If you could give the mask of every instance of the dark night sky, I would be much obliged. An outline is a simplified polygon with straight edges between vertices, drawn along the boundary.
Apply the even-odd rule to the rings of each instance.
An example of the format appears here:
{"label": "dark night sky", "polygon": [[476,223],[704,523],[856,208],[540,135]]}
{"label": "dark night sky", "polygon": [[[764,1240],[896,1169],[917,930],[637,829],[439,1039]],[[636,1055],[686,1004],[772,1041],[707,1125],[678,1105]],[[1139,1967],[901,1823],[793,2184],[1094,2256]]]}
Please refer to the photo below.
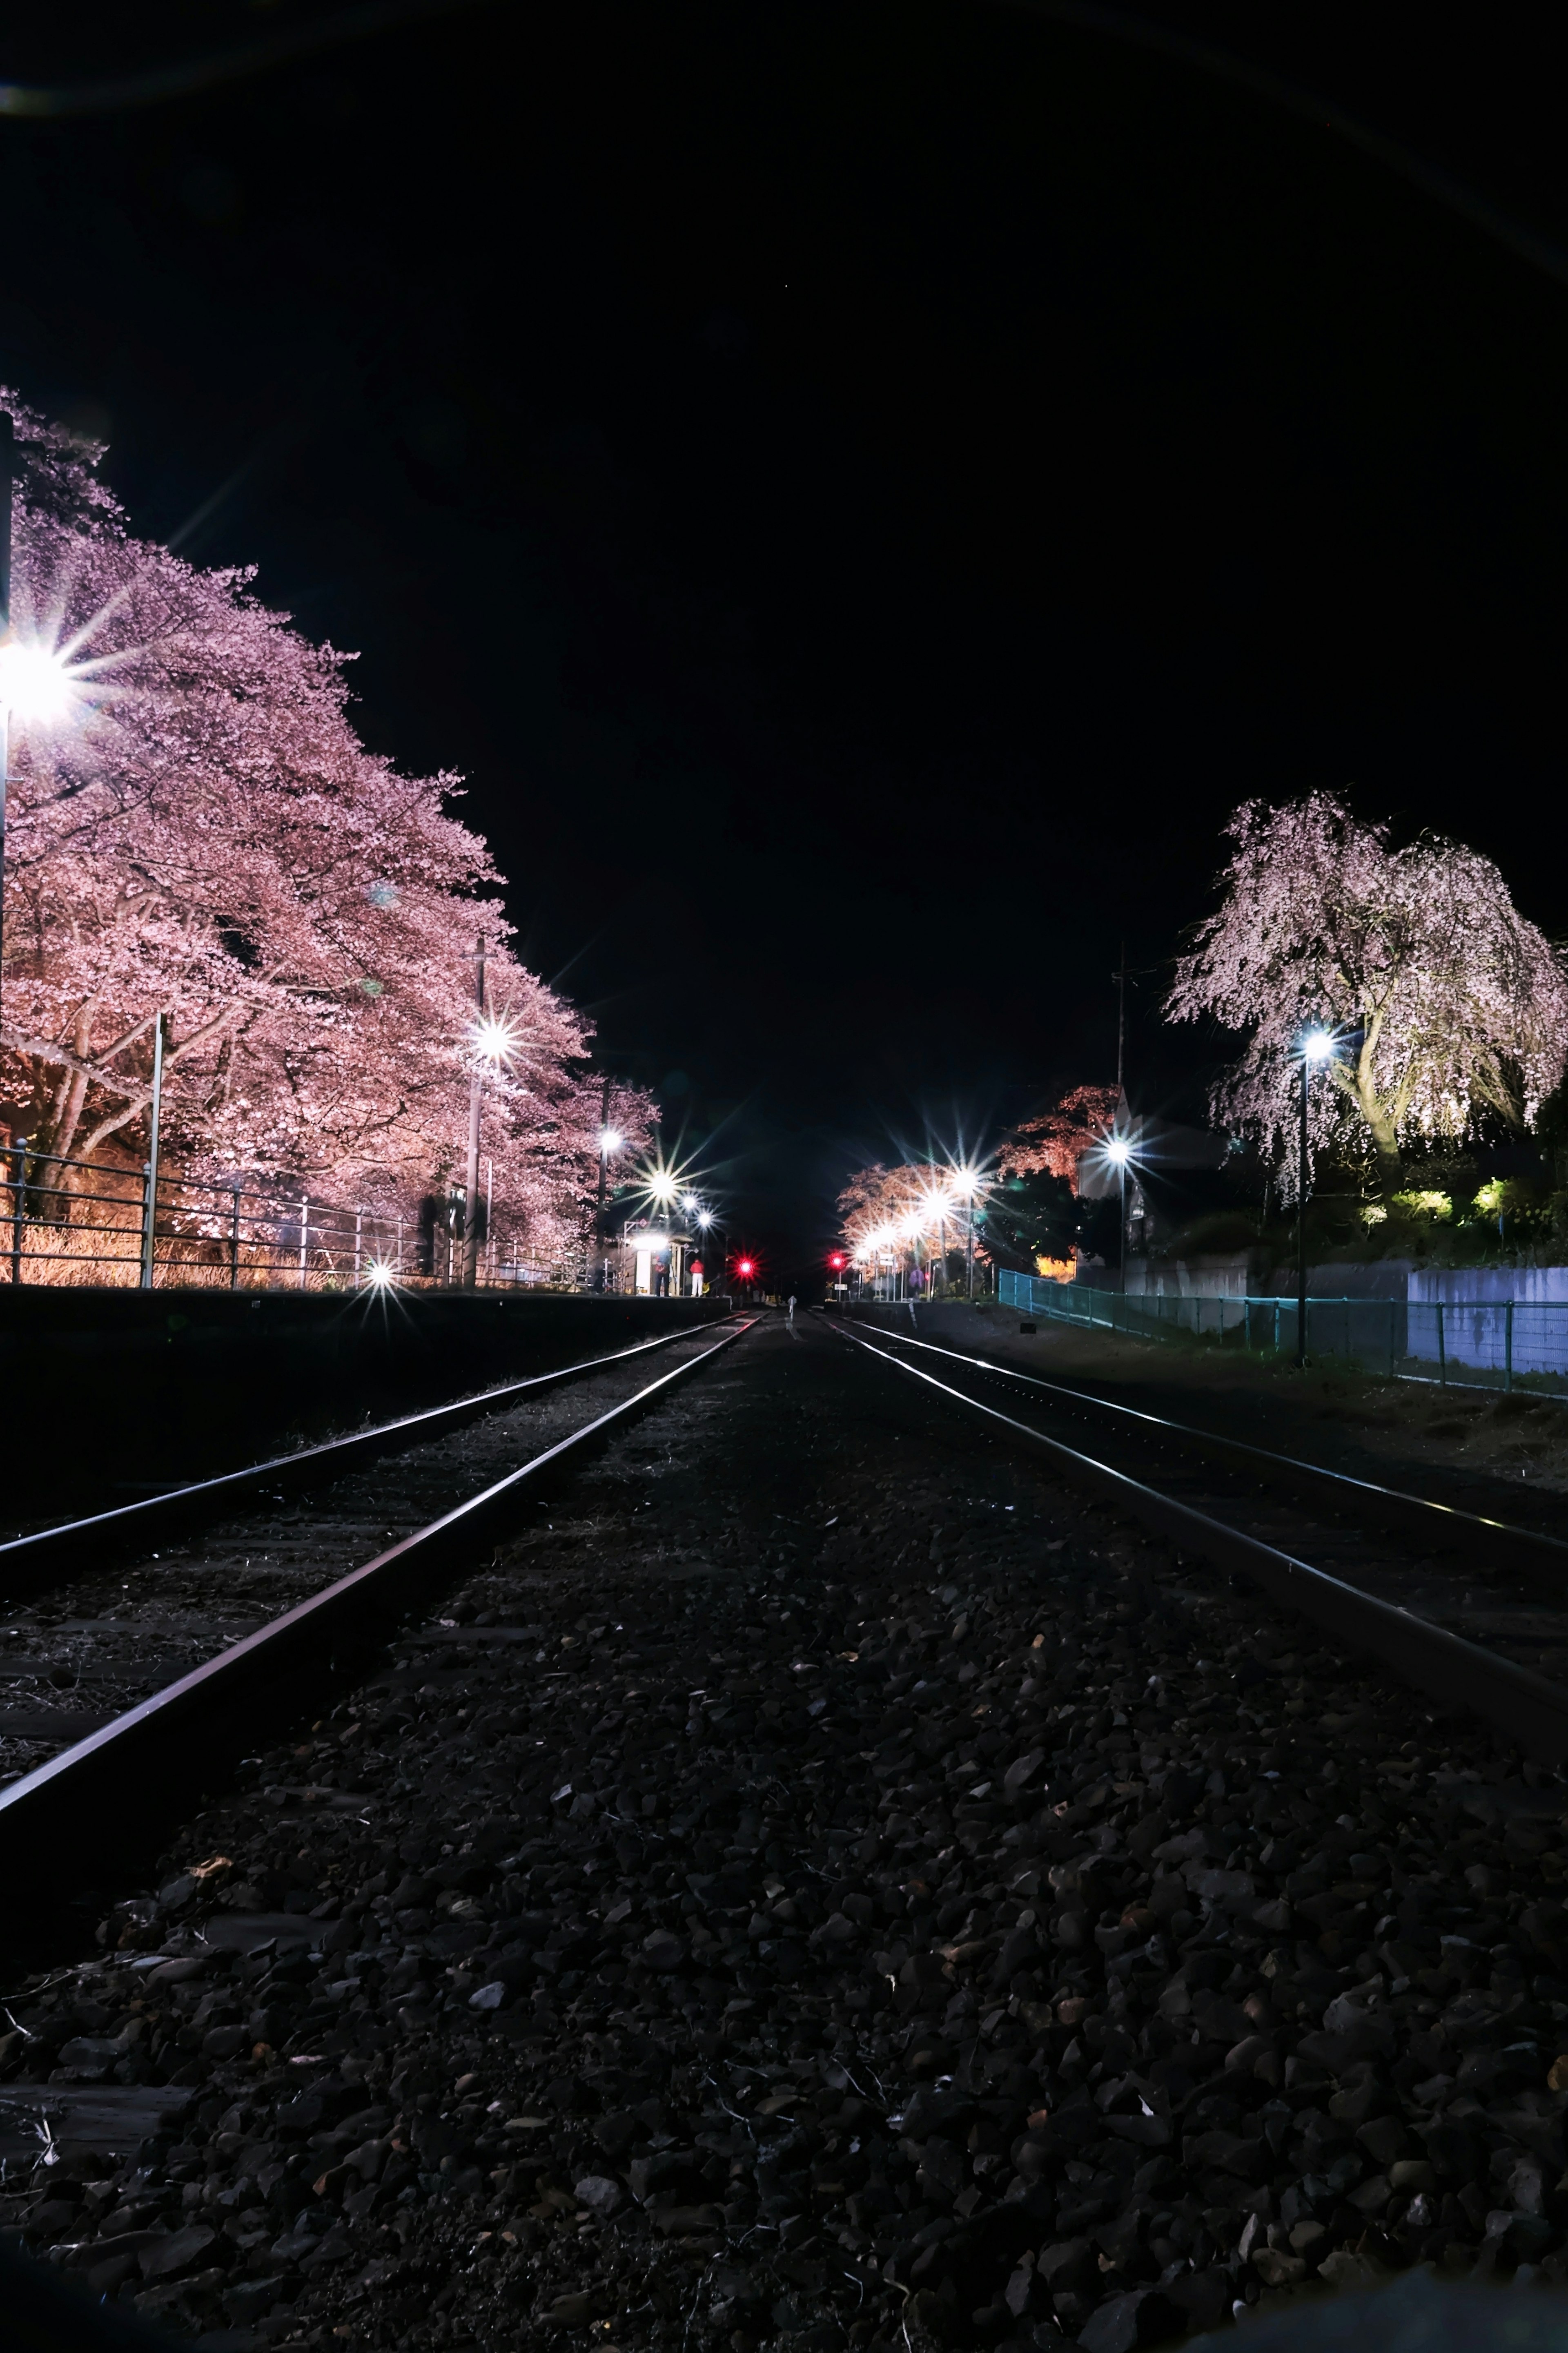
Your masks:
{"label": "dark night sky", "polygon": [[[1223,817],[1242,796],[1348,786],[1363,812],[1458,833],[1499,859],[1530,914],[1568,930],[1562,865],[1568,529],[1568,291],[1321,129],[1182,64],[978,0],[933,5],[609,5],[543,12],[482,5],[395,28],[194,99],[83,122],[0,122],[0,374],[37,404],[110,439],[108,471],[140,528],[206,562],[257,561],[262,595],[361,656],[362,727],[408,766],[461,768],[532,960],[592,1008],[620,1066],[654,1079],[723,1166],[736,1226],[785,1271],[818,1251],[842,1175],[872,1153],[980,1133],[1057,1084],[1112,1074],[1117,941],[1144,968],[1131,1069],[1145,1108],[1185,1108],[1208,1041],[1158,1029],[1159,968],[1207,903]],[[1336,7],[1258,12],[1195,4],[1160,16],[1325,93],[1568,247],[1562,55],[1541,10],[1489,11],[1481,37],[1415,10]],[[313,11],[222,4],[37,20],[0,73],[71,80],[248,37]]]}

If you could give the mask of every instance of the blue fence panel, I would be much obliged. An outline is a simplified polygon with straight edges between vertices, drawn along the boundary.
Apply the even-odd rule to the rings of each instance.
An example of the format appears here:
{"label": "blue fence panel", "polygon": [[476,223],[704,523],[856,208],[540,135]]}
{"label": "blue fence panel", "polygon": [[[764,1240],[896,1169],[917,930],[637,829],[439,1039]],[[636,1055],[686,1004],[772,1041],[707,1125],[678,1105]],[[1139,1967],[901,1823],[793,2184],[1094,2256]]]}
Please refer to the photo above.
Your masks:
{"label": "blue fence panel", "polygon": [[[1308,1302],[1308,1351],[1312,1357],[1342,1359],[1370,1371],[1456,1385],[1511,1388],[1522,1385],[1538,1393],[1568,1395],[1568,1303],[1500,1301],[1416,1302],[1313,1296]],[[1184,1335],[1261,1354],[1298,1354],[1296,1299],[1163,1293],[1127,1295],[1003,1270],[998,1272],[998,1301],[1026,1316],[1140,1336]]]}

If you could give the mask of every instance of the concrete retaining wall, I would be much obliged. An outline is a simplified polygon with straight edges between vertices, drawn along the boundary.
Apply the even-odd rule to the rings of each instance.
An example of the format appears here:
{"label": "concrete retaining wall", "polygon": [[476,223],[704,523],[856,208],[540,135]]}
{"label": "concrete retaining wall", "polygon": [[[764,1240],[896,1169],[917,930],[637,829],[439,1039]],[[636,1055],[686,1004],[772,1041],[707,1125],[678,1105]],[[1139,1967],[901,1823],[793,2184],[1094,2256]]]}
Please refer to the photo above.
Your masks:
{"label": "concrete retaining wall", "polygon": [[568,1363],[723,1315],[724,1302],[482,1293],[325,1293],[104,1291],[0,1285],[0,1408],[5,1432],[0,1532],[129,1499],[145,1489],[243,1465],[303,1437],[318,1437],[496,1382]]}

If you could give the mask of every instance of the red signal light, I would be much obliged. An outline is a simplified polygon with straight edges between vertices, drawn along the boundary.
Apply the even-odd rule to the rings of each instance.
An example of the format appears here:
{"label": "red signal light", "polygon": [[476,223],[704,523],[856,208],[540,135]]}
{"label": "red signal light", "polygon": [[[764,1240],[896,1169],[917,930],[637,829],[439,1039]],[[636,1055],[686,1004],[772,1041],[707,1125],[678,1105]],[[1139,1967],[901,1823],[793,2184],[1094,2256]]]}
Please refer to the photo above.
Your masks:
{"label": "red signal light", "polygon": [[743,1259],[737,1261],[737,1273],[743,1277],[750,1277],[754,1271],[754,1261],[749,1259]]}
{"label": "red signal light", "polygon": [[834,1271],[841,1271],[846,1263],[846,1259],[843,1253],[835,1253],[830,1256],[828,1263]]}

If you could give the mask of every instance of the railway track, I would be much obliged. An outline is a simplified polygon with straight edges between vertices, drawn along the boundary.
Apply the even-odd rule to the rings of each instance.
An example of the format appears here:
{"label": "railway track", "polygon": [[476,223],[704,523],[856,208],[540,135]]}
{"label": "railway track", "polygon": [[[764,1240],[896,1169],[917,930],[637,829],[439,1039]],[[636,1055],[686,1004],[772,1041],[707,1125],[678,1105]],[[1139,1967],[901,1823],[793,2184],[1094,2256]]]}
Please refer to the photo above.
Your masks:
{"label": "railway track", "polygon": [[[28,1535],[0,1548],[0,1589],[32,1587],[37,1598],[0,1618],[0,1870],[14,1865],[37,1896],[83,1884],[133,1826],[139,1838],[196,1774],[210,1773],[384,1640],[408,1609],[430,1601],[446,1576],[531,1514],[540,1480],[710,1361],[750,1327],[748,1318],[731,1318],[521,1381],[112,1513]],[[653,1350],[675,1361],[649,1378]]]}
{"label": "railway track", "polygon": [[[1163,1535],[1245,1577],[1333,1634],[1370,1651],[1433,1694],[1471,1708],[1545,1763],[1568,1757],[1568,1545],[1542,1533],[1328,1469],[951,1347],[876,1326],[876,1337],[835,1323],[840,1336],[1049,1456],[1056,1467]],[[1063,1427],[1087,1419],[1097,1424],[1093,1452],[1068,1441]]]}
{"label": "railway track", "polygon": [[[282,1674],[236,1686],[259,1749],[244,1773],[202,1779],[206,1732],[160,1693],[163,1752],[139,1753],[130,1722],[105,1737],[121,1780],[165,1816],[168,1843],[140,1879],[116,1856],[100,1905],[8,2000],[0,2058],[0,2224],[89,2293],[248,2353],[327,2345],[504,2348],[600,2331],[628,2353],[732,2353],[737,2334],[815,2353],[1110,2353],[1211,2327],[1245,2306],[1420,2263],[1488,2277],[1568,2279],[1561,2205],[1568,1969],[1560,1777],[1500,1755],[1490,1736],[1333,1643],[1278,1624],[1184,1533],[1141,1553],[1124,1521],[1149,1479],[1030,1430],[976,1372],[911,1379],[930,1361],[774,1323],[684,1392],[739,1327],[547,1447],[535,1428],[510,1475],[420,1532],[435,1554],[393,1547],[293,1617],[339,1686],[304,1732]],[[34,1888],[48,1848],[102,1833],[79,1749],[54,1819],[4,1857],[10,1887]],[[331,1612],[357,1588],[374,1608],[341,1641]],[[616,1439],[568,1481],[551,1472],[603,1432]],[[158,1753],[183,1759],[184,1789],[156,1780]]]}
{"label": "railway track", "polygon": [[136,1556],[237,1509],[264,1506],[312,1492],[377,1459],[444,1436],[562,1386],[623,1366],[689,1335],[677,1330],[635,1345],[468,1393],[427,1409],[198,1481],[173,1483],[139,1500],[65,1522],[26,1530],[0,1544],[0,1606],[56,1583],[78,1567],[101,1567],[122,1556]]}

